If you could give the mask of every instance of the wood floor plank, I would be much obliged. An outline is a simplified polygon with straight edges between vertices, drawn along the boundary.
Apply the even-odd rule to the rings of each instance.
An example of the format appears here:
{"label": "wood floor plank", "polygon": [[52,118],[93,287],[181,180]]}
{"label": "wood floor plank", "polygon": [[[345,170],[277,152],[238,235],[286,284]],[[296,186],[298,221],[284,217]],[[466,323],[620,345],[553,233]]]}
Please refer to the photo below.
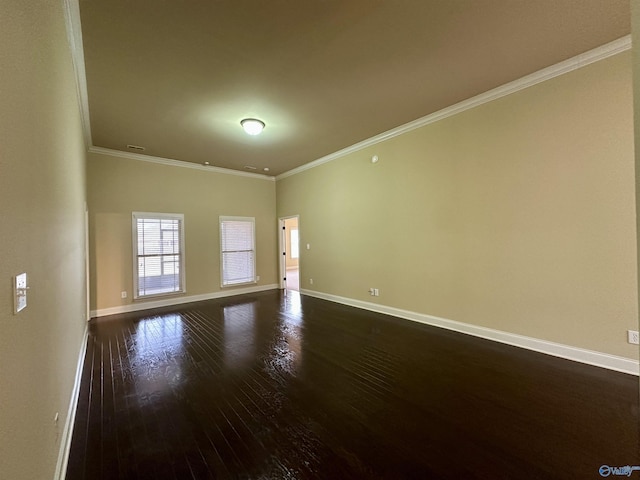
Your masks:
{"label": "wood floor plank", "polygon": [[404,320],[281,291],[272,291],[92,320],[66,480],[120,479],[124,480],[231,479],[532,479],[599,478],[599,466],[639,465],[638,378]]}

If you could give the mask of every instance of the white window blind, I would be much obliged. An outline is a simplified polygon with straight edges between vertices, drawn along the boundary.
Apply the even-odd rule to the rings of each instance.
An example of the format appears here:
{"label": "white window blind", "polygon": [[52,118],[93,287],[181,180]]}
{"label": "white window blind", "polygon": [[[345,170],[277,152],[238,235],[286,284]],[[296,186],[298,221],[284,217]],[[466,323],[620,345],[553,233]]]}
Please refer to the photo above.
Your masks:
{"label": "white window blind", "polygon": [[256,282],[255,265],[255,219],[251,217],[228,217],[220,216],[221,267],[222,287]]}
{"label": "white window blind", "polygon": [[162,214],[133,212],[134,261],[134,297],[139,298],[148,296],[184,292],[184,270],[183,266],[184,248],[184,236],[183,215],[177,214]]}

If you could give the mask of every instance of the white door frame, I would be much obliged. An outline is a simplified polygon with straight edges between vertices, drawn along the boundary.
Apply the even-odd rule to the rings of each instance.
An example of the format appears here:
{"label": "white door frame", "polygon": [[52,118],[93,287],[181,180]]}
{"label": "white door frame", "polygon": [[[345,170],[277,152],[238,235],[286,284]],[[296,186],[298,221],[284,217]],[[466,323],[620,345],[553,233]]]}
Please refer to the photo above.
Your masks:
{"label": "white door frame", "polygon": [[[300,215],[292,215],[284,217],[279,217],[278,221],[279,255],[279,289],[286,289],[286,250],[285,227],[285,220],[297,218],[298,222],[298,232],[300,232]],[[298,271],[300,275],[301,261],[300,263],[300,255],[298,261]]]}

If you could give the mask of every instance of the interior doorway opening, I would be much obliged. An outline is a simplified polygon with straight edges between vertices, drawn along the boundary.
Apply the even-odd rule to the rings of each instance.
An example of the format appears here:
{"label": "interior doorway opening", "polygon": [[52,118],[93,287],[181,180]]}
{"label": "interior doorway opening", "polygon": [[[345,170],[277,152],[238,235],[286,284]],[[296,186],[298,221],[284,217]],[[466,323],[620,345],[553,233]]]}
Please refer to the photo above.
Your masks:
{"label": "interior doorway opening", "polygon": [[281,274],[281,288],[288,290],[300,291],[300,276],[299,219],[298,215],[279,219],[281,236],[280,240],[281,252],[280,272]]}

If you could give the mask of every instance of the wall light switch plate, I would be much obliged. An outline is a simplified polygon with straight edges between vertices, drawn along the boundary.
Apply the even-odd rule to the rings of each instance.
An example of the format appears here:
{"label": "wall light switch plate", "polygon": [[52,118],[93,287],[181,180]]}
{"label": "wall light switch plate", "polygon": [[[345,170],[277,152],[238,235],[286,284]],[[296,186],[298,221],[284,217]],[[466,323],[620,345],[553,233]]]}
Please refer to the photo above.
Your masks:
{"label": "wall light switch plate", "polygon": [[27,282],[27,274],[23,273],[15,276],[14,287],[14,314],[17,314],[27,306],[27,293],[28,289]]}

